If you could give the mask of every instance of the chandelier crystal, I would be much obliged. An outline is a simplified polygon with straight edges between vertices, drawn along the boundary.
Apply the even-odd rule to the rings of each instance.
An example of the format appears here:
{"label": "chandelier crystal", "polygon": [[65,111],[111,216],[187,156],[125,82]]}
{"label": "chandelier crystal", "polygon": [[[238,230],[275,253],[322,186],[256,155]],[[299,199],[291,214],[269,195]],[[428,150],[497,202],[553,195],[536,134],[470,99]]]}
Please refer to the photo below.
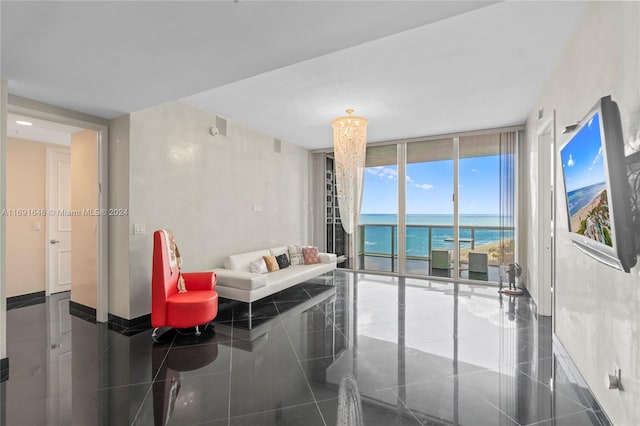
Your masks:
{"label": "chandelier crystal", "polygon": [[352,234],[357,225],[361,205],[366,151],[366,132],[368,120],[362,117],[352,116],[353,109],[346,109],[348,115],[333,120],[332,124],[334,136],[334,155],[336,174],[336,183],[341,222],[344,229],[348,234]]}

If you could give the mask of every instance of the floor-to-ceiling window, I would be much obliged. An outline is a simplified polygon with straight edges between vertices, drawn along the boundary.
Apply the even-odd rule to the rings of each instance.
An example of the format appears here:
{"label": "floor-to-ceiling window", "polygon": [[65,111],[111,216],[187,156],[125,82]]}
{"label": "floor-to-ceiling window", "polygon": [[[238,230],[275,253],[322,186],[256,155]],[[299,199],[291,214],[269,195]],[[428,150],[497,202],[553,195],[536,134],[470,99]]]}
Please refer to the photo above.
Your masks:
{"label": "floor-to-ceiling window", "polygon": [[[365,178],[359,226],[355,235],[357,260],[354,269],[394,273],[410,276],[432,276],[456,279],[498,282],[506,266],[515,261],[515,197],[516,131],[484,132],[435,139],[369,146],[367,150]],[[327,197],[327,208],[337,212]]]}
{"label": "floor-to-ceiling window", "polygon": [[406,147],[405,208],[406,225],[405,230],[406,251],[405,262],[405,273],[415,275],[429,275],[450,277],[453,251],[453,230],[454,222],[453,197],[453,140],[448,139],[409,143]]}
{"label": "floor-to-ceiling window", "polygon": [[511,225],[506,223],[501,207],[507,194],[502,186],[504,182],[502,168],[505,159],[501,153],[500,134],[459,137],[458,194],[459,228],[461,276],[469,279],[499,281],[500,264],[513,262],[513,249],[514,231]]}
{"label": "floor-to-ceiling window", "polygon": [[371,147],[367,149],[363,195],[358,233],[359,241],[358,247],[359,259],[359,269],[374,271],[398,272],[398,183],[397,144]]}

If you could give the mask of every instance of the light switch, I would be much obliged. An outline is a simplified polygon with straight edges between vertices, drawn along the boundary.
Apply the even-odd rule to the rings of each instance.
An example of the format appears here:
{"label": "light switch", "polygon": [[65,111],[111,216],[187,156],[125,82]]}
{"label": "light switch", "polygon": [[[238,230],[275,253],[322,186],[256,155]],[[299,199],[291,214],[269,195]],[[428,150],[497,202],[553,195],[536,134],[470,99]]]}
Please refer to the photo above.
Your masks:
{"label": "light switch", "polygon": [[134,235],[142,235],[146,233],[145,226],[145,224],[134,224]]}
{"label": "light switch", "polygon": [[41,230],[41,223],[38,221],[34,221],[33,224],[33,229],[34,231],[38,231]]}

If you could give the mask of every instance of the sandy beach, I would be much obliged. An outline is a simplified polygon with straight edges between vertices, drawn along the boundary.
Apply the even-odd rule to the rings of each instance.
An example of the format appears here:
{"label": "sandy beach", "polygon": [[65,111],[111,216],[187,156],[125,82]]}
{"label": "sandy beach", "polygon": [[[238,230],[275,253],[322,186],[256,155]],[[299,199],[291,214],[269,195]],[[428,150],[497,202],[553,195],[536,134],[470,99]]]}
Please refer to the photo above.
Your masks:
{"label": "sandy beach", "polygon": [[[469,248],[464,248],[460,250],[460,259],[463,263],[468,261],[468,254],[470,251],[488,253],[488,263],[491,265],[498,265],[500,258],[499,254],[500,252],[500,242],[493,243],[479,246],[475,246],[473,250]],[[512,263],[513,261],[513,250],[509,250],[508,247],[505,251],[505,258],[504,260],[505,264]],[[513,246],[513,240],[508,240],[504,243],[508,246]]]}
{"label": "sandy beach", "polygon": [[590,202],[581,208],[578,212],[571,216],[570,221],[571,227],[570,231],[577,232],[580,228],[581,221],[586,218],[589,213],[599,204],[601,195],[607,189],[604,189],[596,195]]}

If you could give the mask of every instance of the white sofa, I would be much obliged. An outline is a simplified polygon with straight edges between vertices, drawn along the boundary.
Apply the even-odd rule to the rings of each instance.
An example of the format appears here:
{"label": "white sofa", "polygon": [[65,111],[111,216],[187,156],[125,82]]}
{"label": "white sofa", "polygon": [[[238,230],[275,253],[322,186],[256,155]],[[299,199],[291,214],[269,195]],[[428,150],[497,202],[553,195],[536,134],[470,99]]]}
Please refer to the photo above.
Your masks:
{"label": "white sofa", "polygon": [[220,297],[244,302],[250,304],[255,301],[326,273],[333,271],[336,267],[337,258],[335,254],[319,253],[321,263],[308,265],[292,265],[284,269],[263,274],[250,272],[250,263],[267,255],[278,255],[288,251],[287,246],[278,247],[231,255],[224,260],[224,268],[218,268],[214,269],[217,275],[216,291]]}

